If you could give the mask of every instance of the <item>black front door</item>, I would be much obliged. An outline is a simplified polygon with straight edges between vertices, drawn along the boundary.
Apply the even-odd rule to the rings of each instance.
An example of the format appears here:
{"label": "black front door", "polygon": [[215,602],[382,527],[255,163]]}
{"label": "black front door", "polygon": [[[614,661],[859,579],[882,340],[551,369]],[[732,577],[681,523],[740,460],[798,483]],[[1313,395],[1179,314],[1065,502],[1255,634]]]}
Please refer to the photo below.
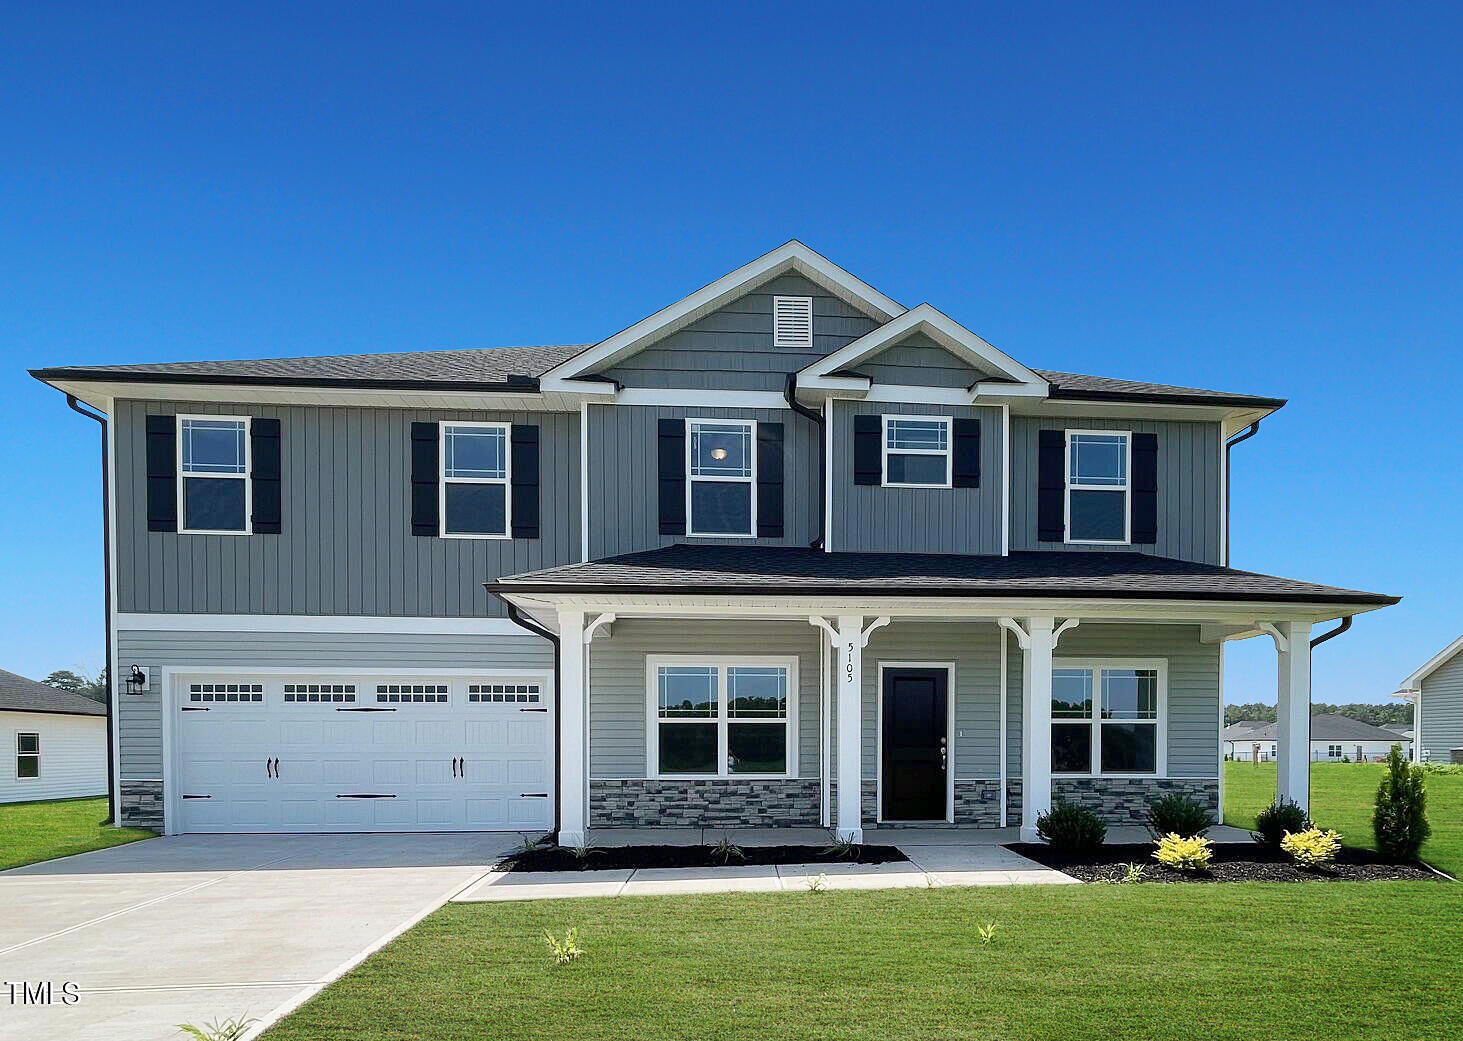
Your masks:
{"label": "black front door", "polygon": [[947,813],[947,672],[942,669],[891,668],[883,671],[882,712],[882,819],[892,821],[945,820]]}

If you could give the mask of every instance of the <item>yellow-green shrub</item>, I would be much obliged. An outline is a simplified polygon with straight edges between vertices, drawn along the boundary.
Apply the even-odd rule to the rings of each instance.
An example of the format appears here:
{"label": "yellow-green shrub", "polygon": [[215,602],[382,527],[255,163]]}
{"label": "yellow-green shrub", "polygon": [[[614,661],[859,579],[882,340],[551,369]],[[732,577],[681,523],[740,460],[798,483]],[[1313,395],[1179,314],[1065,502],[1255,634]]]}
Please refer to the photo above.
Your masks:
{"label": "yellow-green shrub", "polygon": [[1173,832],[1157,840],[1157,848],[1153,856],[1163,865],[1177,871],[1196,871],[1207,870],[1212,856],[1212,842],[1200,836],[1183,837]]}
{"label": "yellow-green shrub", "polygon": [[1296,833],[1286,832],[1281,841],[1281,848],[1299,864],[1306,867],[1315,867],[1328,864],[1336,858],[1340,848],[1340,835],[1334,831],[1323,831],[1315,827]]}

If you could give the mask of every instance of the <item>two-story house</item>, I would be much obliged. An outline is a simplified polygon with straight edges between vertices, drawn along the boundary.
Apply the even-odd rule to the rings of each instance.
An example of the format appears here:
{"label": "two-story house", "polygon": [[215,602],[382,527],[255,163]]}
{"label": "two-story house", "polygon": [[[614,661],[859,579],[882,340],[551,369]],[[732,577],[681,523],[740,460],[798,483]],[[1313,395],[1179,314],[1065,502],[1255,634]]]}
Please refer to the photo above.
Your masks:
{"label": "two-story house", "polygon": [[1180,790],[1220,809],[1223,650],[1226,640],[1268,635],[1278,648],[1280,794],[1305,802],[1312,627],[1396,602],[1395,598],[1229,569],[1226,443],[1284,404],[1278,399],[1031,369],[926,303],[909,309],[794,240],[594,345],[46,369],[34,374],[107,417],[114,677],[138,676],[116,693],[116,768],[124,821],[178,832],[557,829],[566,845],[611,826],[827,825],[846,837],[892,822],[1023,829],[1057,798],[1095,806],[1114,821],[1138,821],[1156,794]]}

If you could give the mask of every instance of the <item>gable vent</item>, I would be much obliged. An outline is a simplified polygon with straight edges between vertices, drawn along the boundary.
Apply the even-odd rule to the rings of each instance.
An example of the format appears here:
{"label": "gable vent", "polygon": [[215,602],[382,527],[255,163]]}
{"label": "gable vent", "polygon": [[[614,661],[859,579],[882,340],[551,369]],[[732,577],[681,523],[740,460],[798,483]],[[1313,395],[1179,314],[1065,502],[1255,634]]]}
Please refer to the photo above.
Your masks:
{"label": "gable vent", "polygon": [[809,349],[813,348],[812,311],[812,297],[773,296],[773,334],[775,347],[802,348]]}

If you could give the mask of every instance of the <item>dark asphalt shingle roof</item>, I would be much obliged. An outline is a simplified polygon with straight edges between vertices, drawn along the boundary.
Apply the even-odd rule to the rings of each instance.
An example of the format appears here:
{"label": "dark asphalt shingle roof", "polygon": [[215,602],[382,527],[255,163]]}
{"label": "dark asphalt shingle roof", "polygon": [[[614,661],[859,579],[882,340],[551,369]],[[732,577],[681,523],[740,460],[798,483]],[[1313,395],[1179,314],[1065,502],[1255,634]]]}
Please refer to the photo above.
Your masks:
{"label": "dark asphalt shingle roof", "polygon": [[[1377,741],[1396,742],[1400,736],[1397,732],[1374,726],[1353,718],[1334,714],[1316,714],[1311,716],[1310,731],[1310,740],[1314,742]],[[1278,739],[1278,723],[1261,723],[1254,729],[1231,735],[1231,731],[1236,731],[1240,723],[1225,729],[1223,737],[1224,741],[1274,741]]]}
{"label": "dark asphalt shingle roof", "polygon": [[[283,358],[61,367],[32,370],[42,380],[103,380],[141,382],[177,382],[200,381],[240,384],[373,385],[385,387],[426,383],[446,383],[467,387],[522,382],[526,386],[553,367],[586,350],[590,345],[508,347]],[[1052,397],[1079,400],[1132,400],[1200,404],[1224,404],[1272,408],[1285,404],[1281,399],[1153,383],[1041,370],[1034,370],[1052,383]]]}
{"label": "dark asphalt shingle roof", "polygon": [[0,711],[43,712],[63,714],[103,716],[107,714],[106,706],[90,698],[55,688],[0,669]]}
{"label": "dark asphalt shingle roof", "polygon": [[817,549],[700,545],[675,546],[504,577],[488,587],[501,592],[599,591],[617,593],[650,591],[708,595],[775,594],[934,596],[1031,596],[1256,601],[1383,605],[1395,603],[1399,598],[1138,553],[1100,552],[1013,552],[1007,556],[877,553],[826,553]]}

